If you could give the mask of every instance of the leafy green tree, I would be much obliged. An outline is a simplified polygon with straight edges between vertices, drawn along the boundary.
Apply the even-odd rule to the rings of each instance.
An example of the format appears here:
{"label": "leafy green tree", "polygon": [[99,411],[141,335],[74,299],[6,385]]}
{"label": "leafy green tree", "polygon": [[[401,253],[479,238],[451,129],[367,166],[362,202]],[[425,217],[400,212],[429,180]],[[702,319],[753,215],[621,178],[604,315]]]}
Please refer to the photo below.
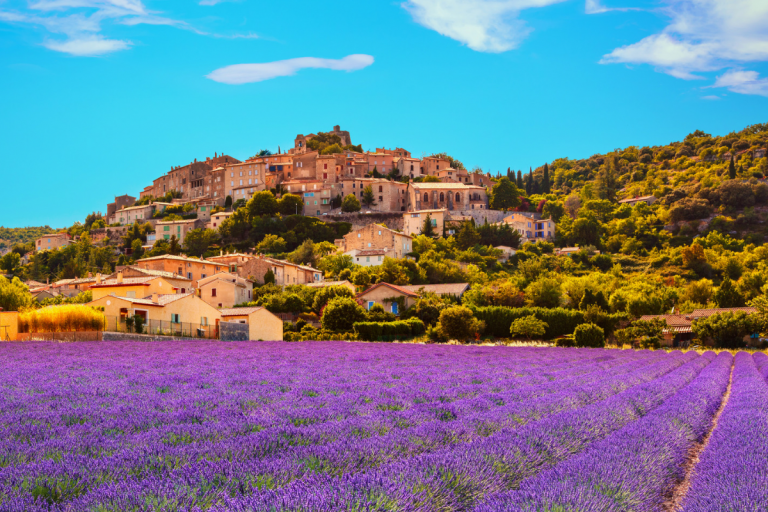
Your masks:
{"label": "leafy green tree", "polygon": [[600,348],[605,346],[605,341],[604,330],[598,326],[591,323],[584,323],[577,326],[574,332],[574,340],[577,347],[585,347]]}
{"label": "leafy green tree", "polygon": [[448,338],[463,341],[470,339],[474,339],[481,334],[485,326],[483,322],[475,318],[472,312],[469,308],[462,306],[451,306],[441,311],[439,319],[439,328]]}
{"label": "leafy green tree", "polygon": [[341,207],[342,211],[347,213],[356,212],[360,211],[361,207],[360,203],[356,197],[352,194],[348,194],[350,195],[345,196],[342,202]]}
{"label": "leafy green tree", "polygon": [[403,313],[403,318],[419,318],[426,325],[435,325],[439,320],[440,313],[449,305],[434,293],[426,293],[414,302],[414,304]]}
{"label": "leafy green tree", "polygon": [[192,256],[202,257],[211,245],[217,242],[218,238],[218,235],[213,229],[193,229],[186,234],[183,245],[185,254]]}
{"label": "leafy green tree", "polygon": [[10,280],[0,274],[0,307],[4,311],[18,311],[23,308],[31,306],[32,302],[32,296],[30,295],[28,287],[21,282],[17,276]]}
{"label": "leafy green tree", "polygon": [[254,194],[252,198],[246,203],[248,214],[251,219],[265,215],[270,216],[276,214],[278,211],[278,201],[272,193],[268,191],[261,191]]}
{"label": "leafy green tree", "polygon": [[514,338],[541,339],[544,335],[548,326],[548,324],[532,315],[514,319],[510,327],[510,335]]}
{"label": "leafy green tree", "polygon": [[472,221],[463,221],[460,229],[456,236],[456,243],[461,249],[466,250],[480,243],[481,237],[474,225]]}
{"label": "leafy green tree", "polygon": [[376,205],[374,193],[372,187],[369,185],[364,188],[363,193],[362,202],[368,207]]}
{"label": "leafy green tree", "polygon": [[332,331],[340,332],[351,331],[355,322],[361,322],[366,320],[367,316],[366,310],[350,297],[337,296],[329,300],[323,311],[323,315],[321,319],[322,328]]}
{"label": "leafy green tree", "polygon": [[712,315],[708,317],[701,318],[693,320],[692,329],[697,338],[702,341],[709,339],[713,340],[716,347],[731,348],[737,348],[745,346],[744,337],[752,334],[760,329],[759,318],[755,318],[743,311],[728,312]]}
{"label": "leafy green tree", "polygon": [[315,312],[319,314],[330,300],[339,297],[346,297],[354,299],[354,293],[346,286],[331,286],[329,287],[320,288],[317,292],[314,297],[312,308]]}
{"label": "leafy green tree", "polygon": [[563,203],[560,201],[547,201],[544,206],[542,210],[542,218],[551,218],[555,223],[559,222],[562,217],[565,213],[565,209]]}
{"label": "leafy green tree", "polygon": [[232,208],[233,201],[232,196],[228,194],[225,200],[225,205],[223,206],[227,209],[229,209],[231,206]]}
{"label": "leafy green tree", "polygon": [[528,286],[525,291],[525,298],[527,303],[532,306],[548,308],[554,308],[560,306],[561,296],[560,281],[555,278],[544,277],[535,281]]}
{"label": "leafy green tree", "polygon": [[7,274],[15,275],[19,275],[23,270],[20,265],[21,259],[18,253],[12,251],[0,258],[0,270]]}
{"label": "leafy green tree", "polygon": [[[340,280],[344,280],[343,274],[345,270],[350,274],[354,267],[353,259],[352,256],[344,254],[330,254],[323,257],[317,264],[317,268],[325,273],[326,277],[337,278]],[[347,275],[346,280],[351,276]]]}
{"label": "leafy green tree", "polygon": [[275,284],[275,275],[271,268],[269,269],[268,269],[264,276],[264,283],[265,285],[270,284]]}
{"label": "leafy green tree", "polygon": [[175,235],[171,235],[168,246],[168,254],[175,255],[179,255],[182,249],[181,245]]}
{"label": "leafy green tree", "polygon": [[514,182],[503,176],[492,188],[491,194],[490,205],[491,208],[497,210],[502,210],[514,208],[520,205],[520,192]]}
{"label": "leafy green tree", "polygon": [[734,157],[732,153],[729,164],[728,171],[729,178],[733,180],[734,179],[736,178],[736,170],[734,162]]}
{"label": "leafy green tree", "polygon": [[550,176],[549,167],[547,163],[545,163],[543,171],[543,180],[542,178],[543,192],[545,193],[549,193],[550,191]]}
{"label": "leafy green tree", "polygon": [[132,257],[134,260],[138,260],[142,258],[144,254],[144,250],[140,239],[137,239],[132,242],[131,250],[132,248]]}
{"label": "leafy green tree", "polygon": [[423,235],[432,238],[434,238],[436,235],[434,227],[432,224],[432,219],[430,214],[427,214],[422,226],[421,233],[419,233]]}
{"label": "leafy green tree", "polygon": [[290,194],[284,194],[278,202],[278,210],[281,215],[295,215],[303,213],[304,203],[301,197],[297,195],[288,193]]}
{"label": "leafy green tree", "polygon": [[658,318],[654,318],[650,320],[636,320],[628,330],[634,346],[638,344],[641,348],[648,349],[654,349],[659,348],[663,339],[663,332],[667,327],[666,319]]}
{"label": "leafy green tree", "polygon": [[714,300],[719,308],[724,308],[743,307],[745,303],[744,297],[740,294],[730,278],[726,276],[723,280],[720,286],[714,294]]}
{"label": "leafy green tree", "polygon": [[611,201],[615,201],[618,188],[618,174],[619,170],[618,157],[617,155],[613,155],[600,170],[597,176],[596,185],[598,196],[602,199]]}
{"label": "leafy green tree", "polygon": [[284,239],[274,234],[267,234],[264,238],[255,248],[258,253],[265,254],[276,254],[286,252],[286,243]]}

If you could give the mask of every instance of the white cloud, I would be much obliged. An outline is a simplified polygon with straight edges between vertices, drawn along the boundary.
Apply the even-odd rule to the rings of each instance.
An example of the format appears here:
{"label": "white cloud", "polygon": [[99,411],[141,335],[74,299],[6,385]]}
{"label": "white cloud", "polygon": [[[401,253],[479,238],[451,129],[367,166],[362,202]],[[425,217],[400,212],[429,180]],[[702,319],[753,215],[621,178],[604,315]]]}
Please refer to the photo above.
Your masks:
{"label": "white cloud", "polygon": [[282,76],[292,76],[302,69],[309,68],[320,68],[344,71],[353,71],[365,68],[374,62],[374,58],[370,55],[354,54],[338,60],[309,57],[305,57],[265,63],[231,65],[215,70],[206,77],[217,82],[229,84],[240,84],[258,82]]}
{"label": "white cloud", "polygon": [[95,56],[102,55],[116,51],[128,49],[132,43],[121,40],[111,40],[96,36],[90,38],[72,39],[62,42],[56,42],[52,41],[44,43],[44,46],[52,50],[70,54],[76,56]]}
{"label": "white cloud", "polygon": [[240,35],[226,35],[210,34],[197,29],[185,22],[162,16],[155,12],[149,11],[140,0],[31,0],[24,11],[13,11],[0,9],[0,22],[37,26],[41,27],[51,34],[62,36],[57,39],[48,39],[42,45],[52,50],[78,56],[97,56],[127,49],[133,45],[130,41],[109,38],[103,35],[104,25],[109,22],[126,26],[147,25],[163,25],[191,31],[201,35],[229,38],[256,38],[254,34]]}
{"label": "white cloud", "polygon": [[721,87],[737,93],[764,96],[768,97],[768,79],[760,77],[758,73],[754,71],[734,70],[730,70],[717,78],[713,87],[717,88]]}
{"label": "white cloud", "polygon": [[667,0],[662,12],[670,18],[670,24],[660,32],[649,36],[633,44],[617,48],[602,58],[601,64],[615,63],[648,64],[675,77],[686,79],[702,78],[698,73],[714,71],[742,63],[768,60],[768,2],[764,0]]}
{"label": "white cloud", "polygon": [[531,8],[542,7],[561,2],[566,0],[407,0],[401,4],[411,15],[415,21],[423,26],[462,43],[475,51],[495,53],[503,52],[516,48],[531,31],[518,16],[521,10]]}
{"label": "white cloud", "polygon": [[596,14],[614,11],[625,11],[642,10],[638,8],[633,8],[623,7],[619,8],[615,7],[605,7],[600,0],[585,0],[585,14]]}
{"label": "white cloud", "polygon": [[700,99],[707,100],[711,100],[713,101],[722,99],[718,96],[714,95],[706,95],[708,96],[704,96]]}

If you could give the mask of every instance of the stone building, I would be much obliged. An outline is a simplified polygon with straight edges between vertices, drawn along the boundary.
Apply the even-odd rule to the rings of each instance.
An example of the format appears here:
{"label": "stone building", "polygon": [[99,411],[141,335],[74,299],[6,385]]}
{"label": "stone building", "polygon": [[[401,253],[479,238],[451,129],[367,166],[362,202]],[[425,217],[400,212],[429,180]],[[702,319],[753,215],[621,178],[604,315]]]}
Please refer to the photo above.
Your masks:
{"label": "stone building", "polygon": [[408,235],[395,231],[384,226],[372,224],[351,232],[344,236],[344,238],[336,240],[335,244],[346,254],[356,251],[375,250],[385,250],[390,255],[395,258],[402,258],[412,251],[412,237]]}
{"label": "stone building", "polygon": [[189,220],[169,221],[160,221],[156,223],[155,228],[158,239],[170,240],[171,236],[175,235],[180,244],[183,244],[184,240],[189,232],[195,229],[199,229],[205,227],[205,222],[199,219],[187,219]]}
{"label": "stone building", "polygon": [[[289,151],[293,154],[303,153],[308,151],[306,143],[314,137],[316,137],[316,134],[312,133],[307,135],[298,134],[294,141],[294,148]],[[326,133],[330,135],[335,135],[339,137],[341,141],[341,146],[352,145],[350,133],[347,131],[342,131],[339,125],[334,126],[332,131]]]}
{"label": "stone building", "polygon": [[126,195],[121,196],[116,196],[114,202],[107,205],[107,219],[117,211],[123,208],[132,206],[136,202],[136,198],[132,196]]}
{"label": "stone building", "polygon": [[[409,185],[405,183],[378,178],[342,178],[340,190],[342,197],[352,194],[359,199],[364,210],[369,211],[389,212],[398,211],[405,211],[407,204],[407,196],[406,192]],[[363,199],[364,191],[366,186],[370,186],[373,192],[376,204],[367,205],[363,204]]]}
{"label": "stone building", "polygon": [[35,242],[35,251],[51,250],[66,246],[70,243],[70,236],[66,233],[52,233],[39,238]]}
{"label": "stone building", "polygon": [[411,158],[411,153],[404,149],[398,147],[394,149],[378,148],[376,149],[376,153],[385,154],[391,155],[395,157],[406,158]]}
{"label": "stone building", "polygon": [[422,210],[403,213],[404,225],[404,233],[414,236],[421,234],[425,219],[429,216],[432,225],[437,236],[442,236],[445,221],[450,218],[446,209],[433,209],[431,210]]}
{"label": "stone building", "polygon": [[196,288],[199,280],[220,272],[224,272],[228,270],[227,265],[202,259],[192,258],[184,256],[165,255],[137,260],[136,266],[142,269],[157,270],[174,273],[186,277],[192,281],[192,285]]}
{"label": "stone building", "polygon": [[488,209],[488,199],[486,189],[482,187],[457,183],[430,183],[411,183],[408,192],[408,200],[407,211],[415,211],[429,209],[465,210]]}
{"label": "stone building", "polygon": [[229,308],[233,307],[237,304],[241,304],[252,300],[253,283],[239,276],[235,273],[221,272],[198,281],[197,295],[207,303],[218,308]]}

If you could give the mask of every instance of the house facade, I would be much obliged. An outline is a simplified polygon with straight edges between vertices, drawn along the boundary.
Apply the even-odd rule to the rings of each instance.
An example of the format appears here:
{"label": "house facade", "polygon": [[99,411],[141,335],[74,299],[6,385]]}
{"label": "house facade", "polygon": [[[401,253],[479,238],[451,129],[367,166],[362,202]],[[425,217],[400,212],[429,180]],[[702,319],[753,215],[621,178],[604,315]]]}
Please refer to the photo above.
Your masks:
{"label": "house facade", "polygon": [[482,187],[460,183],[449,183],[421,182],[419,183],[411,183],[408,192],[408,211],[415,211],[432,209],[461,210],[488,209],[488,199],[486,189]]}
{"label": "house facade", "polygon": [[232,308],[237,304],[241,304],[252,300],[253,283],[241,277],[234,273],[222,272],[205,278],[198,281],[198,285],[197,292],[199,297],[212,306],[218,308]]}
{"label": "house facade", "polygon": [[198,288],[198,281],[212,275],[221,272],[227,271],[226,265],[202,259],[192,258],[184,256],[166,255],[159,256],[138,260],[135,265],[141,269],[156,270],[174,273],[185,277],[191,281],[194,288]]}
{"label": "house facade", "polygon": [[71,239],[67,233],[52,233],[39,238],[35,242],[35,249],[37,252],[41,251],[58,249],[69,244]]}
{"label": "house facade", "polygon": [[414,236],[421,234],[426,218],[429,217],[433,228],[437,236],[442,236],[444,224],[449,216],[446,209],[435,209],[431,210],[422,210],[407,212],[403,214],[404,226],[404,233]]}
{"label": "house facade", "polygon": [[403,233],[398,232],[381,225],[372,224],[351,232],[335,242],[345,254],[351,251],[384,250],[391,253],[393,258],[402,258],[412,251],[412,237]]}

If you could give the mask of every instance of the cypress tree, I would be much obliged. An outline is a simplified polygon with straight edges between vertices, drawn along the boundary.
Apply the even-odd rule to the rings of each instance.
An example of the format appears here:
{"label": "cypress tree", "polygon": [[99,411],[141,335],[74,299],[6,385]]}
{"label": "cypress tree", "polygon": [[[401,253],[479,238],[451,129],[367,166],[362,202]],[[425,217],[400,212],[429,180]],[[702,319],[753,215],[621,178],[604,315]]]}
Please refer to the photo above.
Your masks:
{"label": "cypress tree", "polygon": [[549,193],[550,191],[550,187],[549,168],[547,163],[545,163],[543,174],[542,188],[544,193]]}
{"label": "cypress tree", "polygon": [[506,173],[508,179],[512,180],[513,178],[512,172],[510,168],[508,167],[507,171],[507,175]]}
{"label": "cypress tree", "polygon": [[735,179],[736,177],[736,172],[733,155],[731,155],[731,157],[729,165],[729,178],[731,179]]}
{"label": "cypress tree", "polygon": [[523,181],[522,174],[520,170],[518,170],[517,173],[517,182],[516,184],[518,188],[522,190],[524,187]]}
{"label": "cypress tree", "polygon": [[529,172],[525,185],[526,195],[530,196],[532,192],[532,173]]}

